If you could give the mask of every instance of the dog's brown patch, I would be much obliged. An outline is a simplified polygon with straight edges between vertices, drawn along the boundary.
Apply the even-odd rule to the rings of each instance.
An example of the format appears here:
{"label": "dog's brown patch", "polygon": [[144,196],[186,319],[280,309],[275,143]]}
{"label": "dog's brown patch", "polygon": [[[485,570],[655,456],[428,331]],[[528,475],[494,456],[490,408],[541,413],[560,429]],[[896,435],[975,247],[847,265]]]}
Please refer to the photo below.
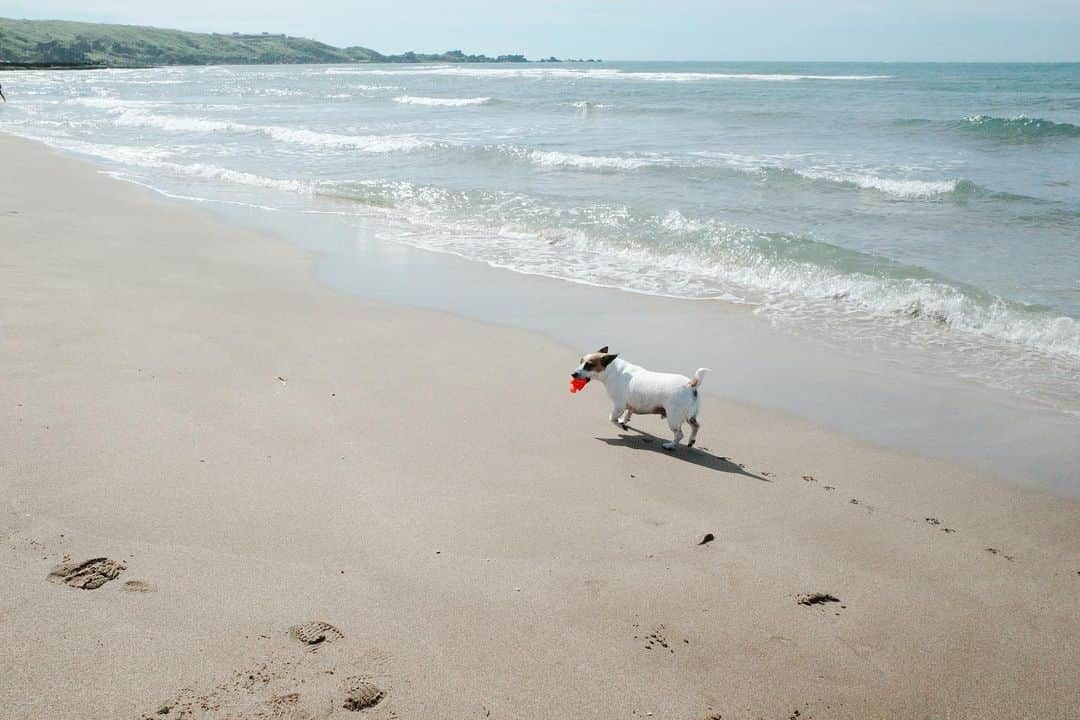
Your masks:
{"label": "dog's brown patch", "polygon": [[602,351],[588,354],[582,358],[583,370],[600,373],[617,357],[617,354],[607,353],[604,347]]}
{"label": "dog's brown patch", "polygon": [[629,410],[634,414],[644,415],[657,414],[666,419],[666,409],[662,406],[656,406],[651,408],[636,408],[630,407]]}
{"label": "dog's brown patch", "polygon": [[598,372],[602,371],[601,359],[603,355],[595,354],[591,354],[584,357],[582,360],[583,369],[587,371]]}

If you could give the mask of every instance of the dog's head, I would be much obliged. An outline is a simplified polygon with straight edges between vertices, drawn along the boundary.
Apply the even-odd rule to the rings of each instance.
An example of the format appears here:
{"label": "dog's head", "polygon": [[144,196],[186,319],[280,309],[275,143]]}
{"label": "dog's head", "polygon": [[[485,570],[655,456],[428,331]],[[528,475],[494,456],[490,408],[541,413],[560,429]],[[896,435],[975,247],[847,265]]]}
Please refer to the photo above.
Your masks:
{"label": "dog's head", "polygon": [[607,368],[616,358],[617,354],[608,353],[608,347],[604,346],[594,353],[590,353],[581,358],[579,366],[571,373],[571,377],[575,379],[583,379],[587,381],[595,379],[600,379]]}

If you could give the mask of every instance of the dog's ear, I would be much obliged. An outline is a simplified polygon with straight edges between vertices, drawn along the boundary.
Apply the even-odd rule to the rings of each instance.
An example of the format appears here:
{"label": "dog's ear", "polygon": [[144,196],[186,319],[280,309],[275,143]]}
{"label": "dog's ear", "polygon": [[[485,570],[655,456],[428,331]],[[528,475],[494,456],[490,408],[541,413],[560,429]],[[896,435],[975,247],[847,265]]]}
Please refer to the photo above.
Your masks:
{"label": "dog's ear", "polygon": [[607,347],[609,346],[604,346],[598,350],[597,353],[604,354],[608,353],[609,348]]}
{"label": "dog's ear", "polygon": [[618,357],[618,354],[612,354],[608,353],[601,358],[601,362],[602,366],[606,368],[608,366]]}

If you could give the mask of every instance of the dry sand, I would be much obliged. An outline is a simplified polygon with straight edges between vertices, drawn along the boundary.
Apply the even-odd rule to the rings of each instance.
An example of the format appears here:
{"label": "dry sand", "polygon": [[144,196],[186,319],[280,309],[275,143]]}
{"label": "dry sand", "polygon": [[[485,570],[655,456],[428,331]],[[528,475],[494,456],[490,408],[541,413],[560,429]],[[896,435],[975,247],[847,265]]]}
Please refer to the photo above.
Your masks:
{"label": "dry sand", "polygon": [[[1025,490],[942,463],[868,447],[793,419],[706,396],[700,450],[667,454],[659,449],[660,420],[644,417],[626,434],[609,425],[602,386],[570,396],[567,375],[580,352],[526,333],[333,293],[312,279],[312,259],[286,243],[229,226],[189,206],[172,203],[25,141],[3,138],[0,145],[0,712],[3,718],[460,718],[1080,718],[1080,503]],[[839,602],[799,603],[801,593],[834,595]]]}

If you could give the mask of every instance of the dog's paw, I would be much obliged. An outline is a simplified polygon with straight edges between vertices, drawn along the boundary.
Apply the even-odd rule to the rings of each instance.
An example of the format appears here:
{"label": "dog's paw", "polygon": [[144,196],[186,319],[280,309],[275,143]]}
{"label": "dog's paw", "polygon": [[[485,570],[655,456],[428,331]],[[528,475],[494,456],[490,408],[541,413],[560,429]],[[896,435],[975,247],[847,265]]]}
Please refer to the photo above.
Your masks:
{"label": "dog's paw", "polygon": [[674,451],[678,446],[673,442],[662,442],[662,448],[668,451]]}
{"label": "dog's paw", "polygon": [[619,422],[618,424],[621,429],[625,431],[630,429],[630,425],[629,427],[628,423],[623,422]]}

